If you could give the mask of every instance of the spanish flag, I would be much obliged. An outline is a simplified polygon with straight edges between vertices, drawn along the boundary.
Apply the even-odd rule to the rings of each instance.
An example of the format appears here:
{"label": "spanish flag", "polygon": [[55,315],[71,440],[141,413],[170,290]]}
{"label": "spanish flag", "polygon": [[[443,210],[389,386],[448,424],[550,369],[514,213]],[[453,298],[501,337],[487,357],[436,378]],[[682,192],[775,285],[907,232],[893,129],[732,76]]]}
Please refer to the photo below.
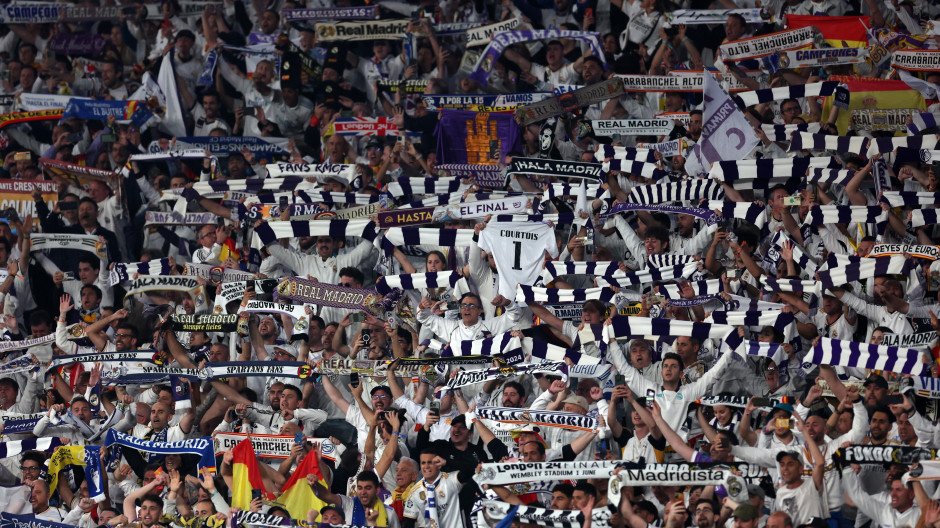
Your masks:
{"label": "spanish flag", "polygon": [[[319,510],[328,504],[316,496],[306,479],[308,475],[313,474],[324,487],[328,487],[319,468],[316,454],[312,452],[307,454],[282,488],[282,493],[278,502],[285,506],[293,519],[305,519],[307,512],[311,509]],[[319,512],[316,519],[319,520]]]}
{"label": "spanish flag", "polygon": [[787,14],[786,19],[786,29],[797,29],[809,26],[814,26],[819,29],[827,43],[836,48],[857,47],[865,47],[869,46],[867,30],[870,25],[870,16],[828,16],[794,15]]}
{"label": "spanish flag", "polygon": [[[868,113],[880,113],[886,115],[891,114],[894,109],[926,112],[926,105],[922,95],[902,81],[844,76],[833,76],[829,79],[847,84],[850,94],[849,111],[842,110],[839,114],[836,124],[840,135],[846,134],[852,122],[853,112],[862,118]],[[822,112],[822,116],[828,116],[832,108],[834,96],[826,97]]]}
{"label": "spanish flag", "polygon": [[261,490],[264,498],[273,499],[273,494],[265,490],[258,463],[258,459],[253,449],[250,438],[246,438],[237,444],[233,449],[232,506],[244,510],[249,510],[252,497],[252,492],[256,489]]}

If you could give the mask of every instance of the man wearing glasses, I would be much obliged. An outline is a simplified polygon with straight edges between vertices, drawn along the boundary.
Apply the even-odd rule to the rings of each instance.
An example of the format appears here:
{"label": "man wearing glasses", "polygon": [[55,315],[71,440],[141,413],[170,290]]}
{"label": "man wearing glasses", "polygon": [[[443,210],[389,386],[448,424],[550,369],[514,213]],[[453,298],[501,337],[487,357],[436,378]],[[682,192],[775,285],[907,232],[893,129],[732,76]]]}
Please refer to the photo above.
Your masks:
{"label": "man wearing glasses", "polygon": [[490,320],[484,321],[481,317],[483,312],[482,301],[476,294],[466,293],[460,299],[460,321],[447,319],[435,314],[440,312],[439,308],[443,301],[434,302],[428,297],[423,298],[419,306],[421,310],[417,314],[417,321],[433,332],[435,336],[449,343],[454,350],[459,349],[463,340],[479,340],[512,330],[520,319],[521,312],[514,303],[510,303],[503,314]]}
{"label": "man wearing glasses", "polygon": [[[359,450],[364,451],[370,426],[364,414],[377,414],[390,409],[393,401],[393,396],[389,387],[382,385],[376,386],[370,391],[371,399],[370,403],[362,400],[363,382],[359,382],[355,387],[351,384],[347,386],[354,396],[351,403],[331,380],[329,376],[322,376],[322,381],[324,390],[334,404],[345,416],[346,421],[354,426],[358,432],[357,441]],[[376,438],[380,440],[377,431]],[[367,407],[371,403],[371,410]]]}

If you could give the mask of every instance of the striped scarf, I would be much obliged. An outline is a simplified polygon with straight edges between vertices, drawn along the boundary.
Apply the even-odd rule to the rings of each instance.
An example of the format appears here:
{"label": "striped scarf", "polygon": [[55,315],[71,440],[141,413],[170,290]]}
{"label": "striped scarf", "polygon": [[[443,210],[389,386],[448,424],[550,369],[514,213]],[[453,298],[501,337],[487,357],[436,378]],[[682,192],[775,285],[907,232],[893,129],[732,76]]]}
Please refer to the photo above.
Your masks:
{"label": "striped scarf", "polygon": [[927,371],[926,356],[921,352],[914,349],[886,346],[870,345],[856,342],[825,338],[821,338],[818,342],[804,358],[804,361],[819,365],[834,365],[887,371],[918,376],[922,375]]}
{"label": "striped scarf", "polygon": [[594,275],[607,277],[624,276],[624,272],[620,270],[619,266],[620,262],[614,261],[596,262],[598,261],[547,261],[541,275],[542,279],[546,282],[550,282],[559,276],[570,275]]}
{"label": "striped scarf", "polygon": [[827,260],[827,269],[818,272],[818,281],[826,289],[838,287],[870,277],[894,274],[905,274],[909,271],[911,264],[901,255],[887,257],[865,258],[843,255],[832,253]]}
{"label": "striped scarf", "polygon": [[618,171],[626,174],[630,174],[640,176],[649,179],[660,180],[669,174],[653,163],[637,161],[613,159],[602,163],[602,172],[607,173],[613,171]]}
{"label": "striped scarf", "polygon": [[6,440],[0,443],[0,459],[12,457],[28,451],[39,451],[50,452],[63,445],[61,439],[57,437],[50,437],[48,438],[35,438],[20,440]]}
{"label": "striped scarf", "polygon": [[612,320],[612,324],[604,327],[604,339],[630,340],[636,338],[643,339],[647,336],[687,336],[694,337],[700,340],[711,339],[724,339],[731,334],[737,335],[735,327],[714,323],[706,323],[666,319],[623,316],[614,316]]}
{"label": "striped scarf", "polygon": [[[689,282],[696,297],[705,296],[712,296],[724,291],[723,282],[719,279],[710,279],[712,280],[694,281]],[[669,299],[681,299],[680,286],[676,284],[668,284],[660,286],[662,290]]]}
{"label": "striped scarf", "polygon": [[911,211],[912,215],[911,219],[908,223],[910,227],[918,227],[928,225],[934,225],[940,222],[938,219],[938,209],[916,209]]}
{"label": "striped scarf", "polygon": [[169,275],[171,271],[168,257],[145,262],[127,263],[115,263],[109,273],[109,285],[114,286],[122,282],[129,280],[135,275]]}
{"label": "striped scarf", "polygon": [[394,246],[411,245],[453,247],[470,247],[473,240],[473,229],[449,229],[406,227],[389,228],[385,235],[385,239]]}
{"label": "striped scarf", "polygon": [[[301,190],[296,193],[298,201],[305,203],[319,203],[331,205],[342,204],[349,204],[364,205],[379,202],[379,195],[336,192],[316,191],[307,191]],[[277,203],[277,201],[266,201],[269,200],[277,200],[277,197],[270,195],[267,197],[263,195],[258,197],[261,203]]]}
{"label": "striped scarf", "polygon": [[[598,278],[598,285],[602,281],[621,288],[631,286],[635,286],[649,284],[656,282],[672,281],[681,278],[689,278],[697,272],[699,265],[695,262],[690,262],[683,265],[670,266],[661,268],[649,268],[632,272],[617,276]],[[665,285],[668,287],[674,285]]]}
{"label": "striped scarf", "polygon": [[793,99],[809,97],[816,97],[829,96],[833,94],[840,83],[837,81],[826,81],[822,82],[772,88],[738,93],[732,97],[738,106],[743,110],[750,106],[762,103],[769,103],[773,101],[781,101],[785,99]]}
{"label": "striped scarf", "polygon": [[397,275],[385,276],[379,278],[376,282],[376,291],[382,295],[386,295],[394,289],[411,290],[433,288],[453,288],[463,277],[456,271],[445,271],[443,272],[433,272]]}
{"label": "striped scarf", "polygon": [[666,202],[682,201],[687,202],[697,202],[702,199],[713,200],[723,200],[725,196],[724,190],[720,183],[709,179],[696,179],[678,182],[637,186],[631,189],[627,201],[632,203],[651,204],[658,204]]}
{"label": "striped scarf", "polygon": [[766,207],[760,205],[752,202],[718,201],[709,201],[706,207],[710,210],[719,209],[722,213],[722,217],[728,219],[734,218],[743,220],[752,224],[761,229],[767,222],[767,216]]}
{"label": "striped scarf", "polygon": [[459,178],[400,178],[388,184],[387,190],[393,197],[412,196],[422,194],[437,194],[461,192],[470,186],[462,183]]}
{"label": "striped scarf", "polygon": [[768,251],[768,257],[775,267],[779,261],[781,248],[784,241],[788,241],[792,245],[794,263],[804,270],[808,276],[813,276],[818,268],[818,264],[806,254],[803,248],[782,231],[778,231],[772,238],[770,243],[771,247]]}
{"label": "striped scarf", "polygon": [[878,225],[878,232],[882,234],[887,224],[887,213],[878,206],[851,206],[831,205],[817,206],[810,208],[803,225],[821,226],[829,224],[869,223]]}
{"label": "striped scarf", "polygon": [[656,254],[647,256],[647,263],[649,267],[656,268],[662,268],[670,266],[684,265],[694,261],[694,255],[661,254]]}
{"label": "striped scarf", "polygon": [[903,191],[885,191],[882,195],[880,201],[887,203],[892,207],[909,207],[927,205],[934,206],[940,203],[940,192],[925,192]]}
{"label": "striped scarf", "polygon": [[802,178],[810,168],[835,168],[839,166],[833,157],[805,157],[803,158],[782,158],[729,161],[721,161],[713,165],[709,173],[709,178],[716,178],[727,183],[740,180],[768,180],[774,178],[784,178],[797,177]]}
{"label": "striped scarf", "polygon": [[774,343],[745,340],[742,346],[738,347],[736,351],[744,357],[750,356],[770,358],[774,363],[778,365],[787,359],[787,355],[780,343]]}
{"label": "striped scarf", "polygon": [[836,136],[824,134],[815,134],[807,132],[798,132],[793,134],[788,151],[813,150],[827,150],[831,151],[855,154],[861,157],[867,151],[869,139],[863,136]]}
{"label": "striped scarf", "polygon": [[531,193],[525,193],[501,191],[495,191],[491,192],[482,192],[469,194],[465,197],[463,192],[453,193],[446,193],[424,198],[420,200],[411,201],[398,208],[413,208],[430,207],[442,205],[449,205],[472,199],[477,201],[515,196],[532,195]]}
{"label": "striped scarf", "polygon": [[897,148],[908,148],[917,150],[922,149],[934,149],[940,141],[935,135],[919,135],[917,136],[890,137],[884,138],[877,138],[870,144],[868,156],[872,156],[875,153],[889,154],[894,153]]}
{"label": "striped scarf", "polygon": [[913,123],[908,126],[908,130],[911,135],[919,135],[925,129],[938,127],[937,115],[927,112],[911,115]]}
{"label": "striped scarf", "polygon": [[623,147],[602,144],[597,147],[595,154],[595,161],[602,162],[607,159],[612,159],[656,163],[655,151],[643,148]]}
{"label": "striped scarf", "polygon": [[761,124],[762,131],[774,142],[782,142],[789,141],[792,134],[797,131],[815,133],[819,132],[821,123],[816,122],[812,123],[792,124]]}
{"label": "striped scarf", "polygon": [[533,287],[519,284],[517,288],[516,302],[533,302],[541,304],[576,303],[582,303],[588,300],[599,300],[609,304],[616,294],[611,288],[601,287],[582,289],[566,289]]}
{"label": "striped scarf", "polygon": [[[541,198],[545,203],[557,197],[568,196],[575,196],[581,194],[581,186],[562,183],[552,183],[546,187]],[[586,186],[587,198],[599,198],[604,192],[600,185],[596,184],[590,184]]]}
{"label": "striped scarf", "polygon": [[264,246],[271,244],[282,238],[330,236],[334,238],[343,239],[354,236],[369,240],[374,240],[378,233],[374,223],[370,219],[365,218],[361,219],[339,220],[325,220],[274,222],[261,223],[253,230]]}

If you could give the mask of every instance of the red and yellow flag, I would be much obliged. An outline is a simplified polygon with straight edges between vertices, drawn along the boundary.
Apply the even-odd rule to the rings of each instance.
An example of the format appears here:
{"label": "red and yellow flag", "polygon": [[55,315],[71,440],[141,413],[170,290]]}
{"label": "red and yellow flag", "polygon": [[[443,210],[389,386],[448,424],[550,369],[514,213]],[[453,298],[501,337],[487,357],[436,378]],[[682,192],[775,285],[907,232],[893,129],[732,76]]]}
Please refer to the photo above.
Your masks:
{"label": "red and yellow flag", "polygon": [[828,16],[794,15],[787,14],[786,19],[786,29],[797,29],[812,25],[819,29],[827,43],[834,47],[840,48],[851,47],[868,47],[867,29],[870,25],[870,16]]}
{"label": "red and yellow flag", "polygon": [[232,506],[244,510],[249,510],[252,497],[252,491],[256,489],[261,490],[264,498],[273,499],[273,494],[265,490],[258,463],[258,459],[253,449],[250,439],[246,438],[237,444],[233,449]]}
{"label": "red and yellow flag", "polygon": [[[278,500],[288,511],[293,519],[306,519],[307,512],[311,509],[319,510],[328,504],[316,496],[306,479],[308,475],[313,474],[324,487],[328,487],[319,468],[316,454],[312,452],[307,454],[282,488],[282,494]],[[319,520],[319,513],[316,519]]]}
{"label": "red and yellow flag", "polygon": [[[839,114],[836,124],[840,135],[845,135],[852,124],[854,115],[857,121],[855,129],[893,129],[889,126],[880,127],[875,124],[864,125],[865,119],[883,119],[891,121],[906,121],[906,114],[926,111],[926,105],[922,95],[902,81],[844,76],[833,76],[829,79],[846,83],[850,93],[849,110],[842,110]],[[832,108],[834,97],[826,97],[821,115],[828,116]]]}

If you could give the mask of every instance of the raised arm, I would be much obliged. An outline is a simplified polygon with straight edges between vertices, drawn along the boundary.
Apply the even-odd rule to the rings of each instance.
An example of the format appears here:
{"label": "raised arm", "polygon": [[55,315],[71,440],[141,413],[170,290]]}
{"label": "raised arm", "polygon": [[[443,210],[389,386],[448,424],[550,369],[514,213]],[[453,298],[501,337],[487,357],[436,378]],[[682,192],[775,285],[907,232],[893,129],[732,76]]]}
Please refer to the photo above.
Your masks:
{"label": "raised arm", "polygon": [[654,402],[652,415],[655,422],[662,433],[668,445],[672,446],[675,452],[690,462],[694,462],[695,452],[665,421],[662,416],[660,407],[658,403]]}

